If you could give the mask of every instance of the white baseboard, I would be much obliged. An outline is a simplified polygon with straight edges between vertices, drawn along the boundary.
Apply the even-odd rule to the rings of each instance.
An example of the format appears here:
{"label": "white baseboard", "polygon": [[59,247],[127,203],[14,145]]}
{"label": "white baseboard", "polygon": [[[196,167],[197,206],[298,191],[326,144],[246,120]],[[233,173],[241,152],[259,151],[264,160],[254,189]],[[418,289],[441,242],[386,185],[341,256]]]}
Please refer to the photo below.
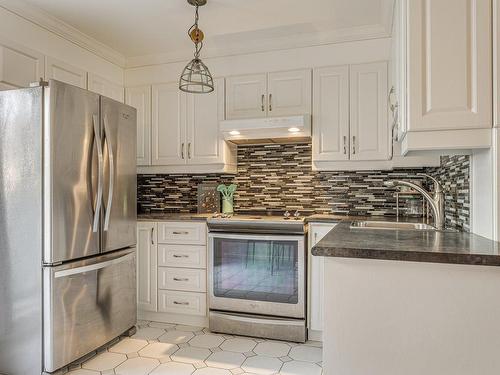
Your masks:
{"label": "white baseboard", "polygon": [[316,330],[308,329],[308,340],[313,341],[317,341],[322,342],[323,340],[323,332],[321,331]]}
{"label": "white baseboard", "polygon": [[198,327],[208,327],[208,316],[198,316],[182,314],[176,314],[157,312],[138,311],[138,319],[158,322],[179,324],[190,325]]}

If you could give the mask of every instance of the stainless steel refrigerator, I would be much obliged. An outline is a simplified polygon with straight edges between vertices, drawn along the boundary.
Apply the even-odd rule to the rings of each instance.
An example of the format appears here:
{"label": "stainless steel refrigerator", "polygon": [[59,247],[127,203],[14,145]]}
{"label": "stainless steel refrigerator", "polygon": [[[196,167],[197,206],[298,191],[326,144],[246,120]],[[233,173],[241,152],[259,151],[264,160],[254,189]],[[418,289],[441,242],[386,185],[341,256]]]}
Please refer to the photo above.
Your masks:
{"label": "stainless steel refrigerator", "polygon": [[0,373],[11,375],[31,375],[55,371],[87,354],[136,325],[136,281],[135,270],[136,220],[136,109],[119,102],[61,82],[51,80],[31,88],[0,92]]}

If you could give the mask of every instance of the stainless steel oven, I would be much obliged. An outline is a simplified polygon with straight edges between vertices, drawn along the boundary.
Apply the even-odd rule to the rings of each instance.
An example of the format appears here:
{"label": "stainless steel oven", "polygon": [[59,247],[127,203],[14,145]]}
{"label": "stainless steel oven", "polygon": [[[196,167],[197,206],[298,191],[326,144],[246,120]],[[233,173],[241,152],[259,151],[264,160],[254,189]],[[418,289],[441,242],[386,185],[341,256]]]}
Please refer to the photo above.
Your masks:
{"label": "stainless steel oven", "polygon": [[306,312],[305,283],[306,278],[305,251],[305,227],[302,221],[285,221],[281,218],[236,218],[222,221],[214,219],[209,221],[209,292],[210,328],[214,331],[296,341],[305,341],[306,337],[305,317]]}

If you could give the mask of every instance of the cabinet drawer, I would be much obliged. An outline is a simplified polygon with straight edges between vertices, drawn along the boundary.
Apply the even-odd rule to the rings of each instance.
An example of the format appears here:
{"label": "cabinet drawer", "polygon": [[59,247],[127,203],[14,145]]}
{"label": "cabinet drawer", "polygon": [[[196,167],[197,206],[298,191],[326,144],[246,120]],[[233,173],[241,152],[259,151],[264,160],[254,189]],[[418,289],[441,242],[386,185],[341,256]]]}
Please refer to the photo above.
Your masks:
{"label": "cabinet drawer", "polygon": [[199,268],[206,268],[206,246],[182,245],[158,245],[158,265],[161,266],[176,267]]}
{"label": "cabinet drawer", "polygon": [[159,311],[162,312],[191,315],[206,316],[206,310],[207,306],[206,299],[206,293],[171,291],[160,290],[158,295],[159,299]]}
{"label": "cabinet drawer", "polygon": [[177,290],[184,291],[201,292],[206,293],[206,271],[199,269],[171,268],[161,267],[158,270],[158,285],[159,289]]}
{"label": "cabinet drawer", "polygon": [[191,244],[206,245],[206,223],[180,222],[162,222],[158,224],[158,242],[168,244]]}

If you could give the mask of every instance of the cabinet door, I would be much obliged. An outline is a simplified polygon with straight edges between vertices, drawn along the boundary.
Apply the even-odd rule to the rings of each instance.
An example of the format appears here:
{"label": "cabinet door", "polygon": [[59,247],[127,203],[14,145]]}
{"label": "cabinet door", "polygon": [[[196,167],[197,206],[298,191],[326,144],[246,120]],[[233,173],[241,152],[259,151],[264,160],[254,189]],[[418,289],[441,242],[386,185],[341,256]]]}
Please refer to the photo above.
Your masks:
{"label": "cabinet door", "polygon": [[137,87],[126,88],[125,103],[137,109],[137,166],[147,166],[151,165],[151,86],[141,86]]}
{"label": "cabinet door", "polygon": [[137,229],[137,302],[139,310],[148,311],[157,311],[157,250],[157,224],[152,222],[138,222]]}
{"label": "cabinet door", "polygon": [[372,63],[356,65],[352,65],[350,71],[350,136],[350,160],[389,160],[389,139],[388,106],[387,102],[388,94],[388,70],[386,61],[377,63]]}
{"label": "cabinet door", "polygon": [[0,46],[0,90],[14,89],[17,88],[29,87],[30,83],[37,82],[44,76],[44,56],[37,52],[12,44],[3,43]]}
{"label": "cabinet door", "polygon": [[188,94],[187,144],[187,156],[189,164],[200,164],[223,163],[223,139],[219,131],[219,122],[224,119],[224,78],[214,80],[215,89],[212,93],[200,95],[198,94]]}
{"label": "cabinet door", "polygon": [[73,66],[64,62],[51,57],[46,57],[46,62],[45,66],[46,70],[45,77],[46,80],[53,79],[69,84],[85,89],[87,89],[87,73],[83,70],[79,68]]}
{"label": "cabinet door", "polygon": [[315,245],[327,234],[335,227],[335,224],[311,224],[310,227],[309,268],[309,307],[309,328],[318,331],[322,331],[323,327],[323,311],[324,289],[324,283],[323,279],[324,271],[324,257],[316,257],[311,254],[311,248]]}
{"label": "cabinet door", "polygon": [[334,67],[319,68],[314,70],[313,119],[313,161],[340,161],[349,159],[349,66],[338,66]]}
{"label": "cabinet door", "polygon": [[178,89],[178,83],[163,84],[153,85],[152,92],[152,165],[179,165],[186,164],[186,145],[185,138],[187,106],[187,95]]}
{"label": "cabinet door", "polygon": [[430,131],[434,130],[487,128],[492,126],[492,63],[491,0],[441,0],[437,1],[421,0],[410,0],[408,4],[408,53],[409,131]]}
{"label": "cabinet door", "polygon": [[285,116],[311,114],[311,69],[305,69],[299,70],[280,72],[269,73],[268,78],[268,116]]}
{"label": "cabinet door", "polygon": [[92,73],[88,73],[88,89],[91,91],[115,100],[124,103],[124,90],[123,86],[117,84]]}
{"label": "cabinet door", "polygon": [[258,118],[267,116],[267,74],[255,74],[253,75],[247,75],[230,77],[226,79],[227,90],[226,101],[226,119]]}

